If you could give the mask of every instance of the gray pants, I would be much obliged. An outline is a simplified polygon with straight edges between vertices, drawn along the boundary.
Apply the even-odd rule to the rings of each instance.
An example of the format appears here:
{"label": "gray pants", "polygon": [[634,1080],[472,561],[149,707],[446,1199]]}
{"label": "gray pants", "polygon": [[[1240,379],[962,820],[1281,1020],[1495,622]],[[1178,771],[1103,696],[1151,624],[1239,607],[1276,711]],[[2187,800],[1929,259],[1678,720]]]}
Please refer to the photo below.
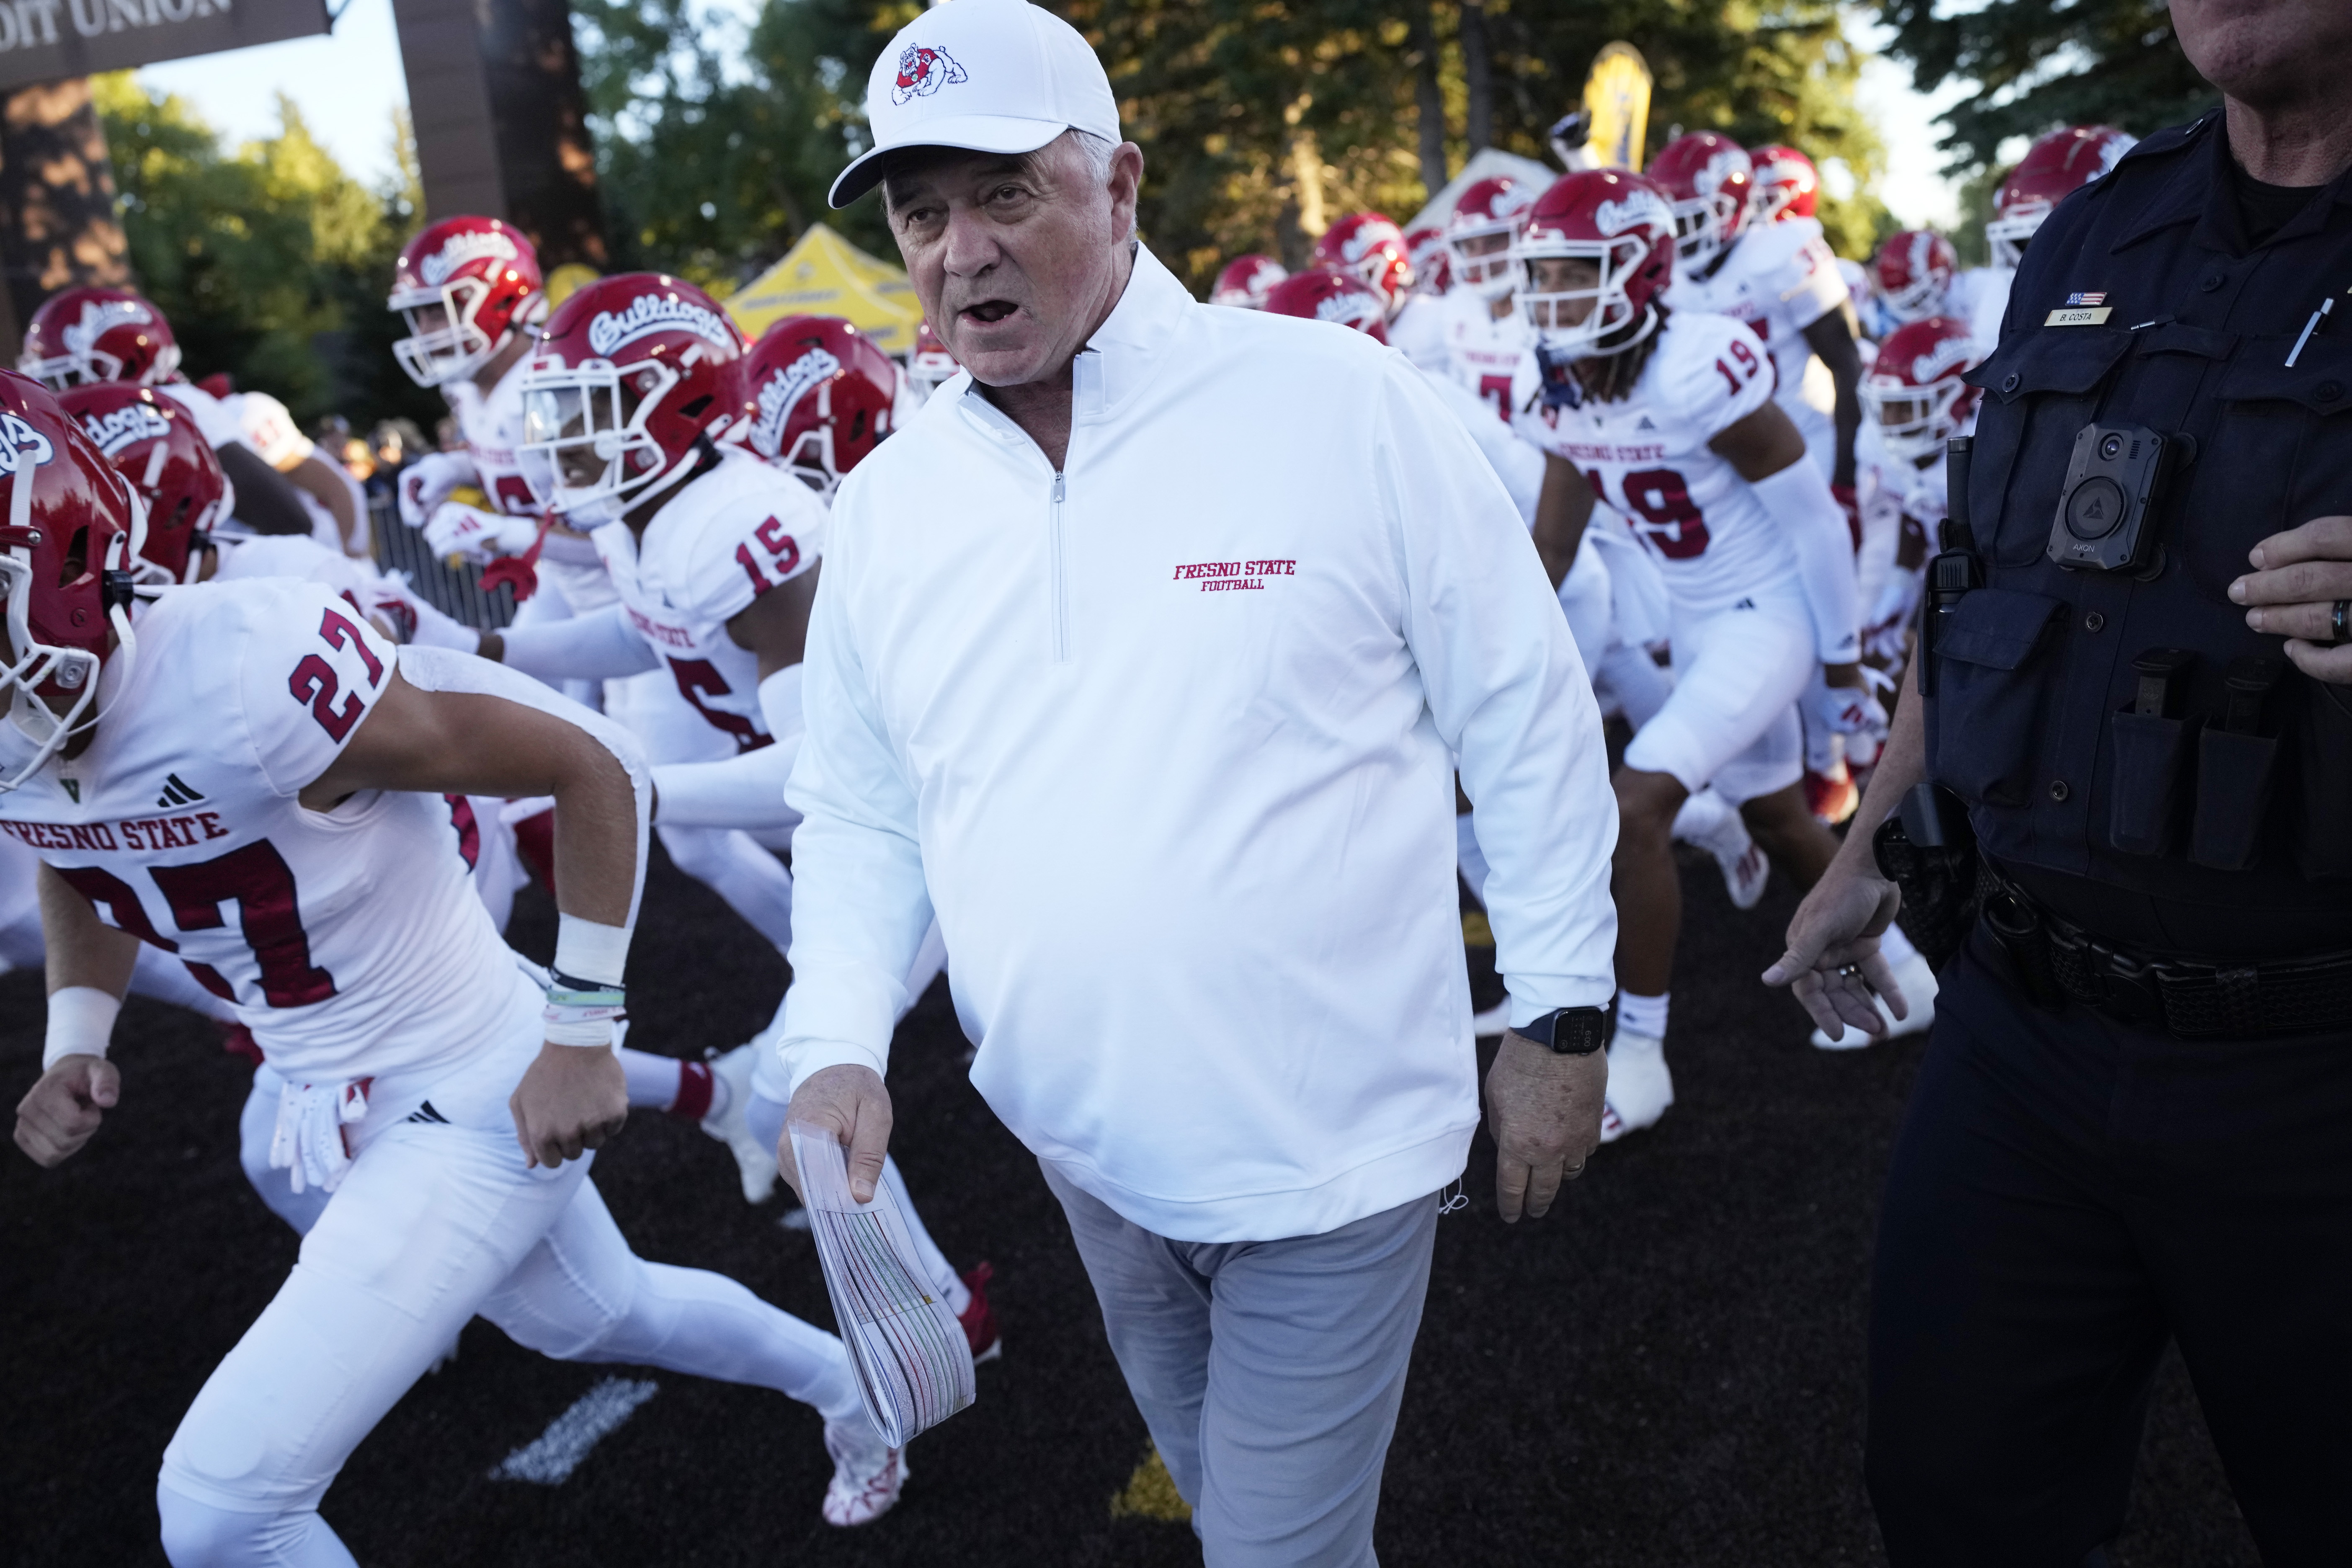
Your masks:
{"label": "gray pants", "polygon": [[1372,1537],[1380,1486],[1428,1283],[1438,1204],[1433,1194],[1317,1237],[1218,1244],[1173,1241],[1135,1226],[1045,1165],[1045,1179],[1064,1206],[1101,1306],[1112,1351],[1178,1490],[1192,1507],[1208,1568],[1376,1568]]}

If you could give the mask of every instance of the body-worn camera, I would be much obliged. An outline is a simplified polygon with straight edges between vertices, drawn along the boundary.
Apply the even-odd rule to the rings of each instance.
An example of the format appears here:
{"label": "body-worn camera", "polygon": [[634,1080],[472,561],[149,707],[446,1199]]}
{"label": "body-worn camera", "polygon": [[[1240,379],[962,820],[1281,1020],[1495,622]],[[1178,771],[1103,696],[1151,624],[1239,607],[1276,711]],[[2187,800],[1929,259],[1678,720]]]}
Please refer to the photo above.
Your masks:
{"label": "body-worn camera", "polygon": [[2078,432],[2047,547],[2048,559],[2067,569],[2137,574],[2157,556],[2155,513],[2165,486],[2192,447],[2187,437],[2165,435],[2143,426],[2094,424]]}

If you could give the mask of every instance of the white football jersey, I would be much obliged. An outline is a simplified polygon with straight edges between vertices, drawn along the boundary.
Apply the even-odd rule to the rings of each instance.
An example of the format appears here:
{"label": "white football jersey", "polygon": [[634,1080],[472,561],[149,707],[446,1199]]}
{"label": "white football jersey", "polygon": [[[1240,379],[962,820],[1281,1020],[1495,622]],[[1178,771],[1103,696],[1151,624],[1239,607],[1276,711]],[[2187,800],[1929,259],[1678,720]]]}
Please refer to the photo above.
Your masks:
{"label": "white football jersey", "polygon": [[1454,380],[1487,403],[1499,421],[1508,422],[1513,378],[1532,343],[1532,328],[1516,307],[1498,319],[1493,315],[1489,301],[1466,289],[1457,289],[1444,297],[1443,322],[1448,373]]}
{"label": "white football jersey", "polygon": [[1677,611],[1725,607],[1796,574],[1793,547],[1730,462],[1707,447],[1710,439],[1771,401],[1773,379],[1762,343],[1741,323],[1725,317],[1686,310],[1671,313],[1629,397],[1612,403],[1583,395],[1575,406],[1546,407],[1540,394],[1540,374],[1532,350],[1523,358],[1514,389],[1517,428],[1530,441],[1573,462],[1654,555]]}
{"label": "white football jersey", "polygon": [[1815,219],[1796,218],[1745,230],[1714,274],[1704,279],[1677,271],[1665,300],[1672,308],[1729,316],[1746,325],[1769,349],[1777,375],[1776,396],[1818,459],[1834,444],[1835,382],[1802,334],[1807,328],[1848,300],[1846,283]]}
{"label": "white football jersey", "polygon": [[1419,291],[1410,297],[1384,330],[1389,344],[1402,353],[1415,366],[1426,372],[1444,373],[1448,365],[1444,326],[1448,302],[1458,296],[1459,290],[1442,296]]}
{"label": "white football jersey", "polygon": [[624,521],[605,524],[593,537],[631,623],[664,662],[683,697],[715,727],[733,736],[740,751],[751,751],[772,742],[760,705],[758,658],[730,637],[725,624],[771,588],[814,567],[820,556],[827,511],[809,487],[740,447],[720,447],[719,467],[685,485],[660,507],[640,540]]}
{"label": "white football jersey", "polygon": [[[327,1084],[446,1067],[510,1033],[517,970],[474,889],[464,832],[473,821],[462,796],[367,791],[322,814],[303,808],[296,797],[331,764],[391,680],[396,650],[321,584],[271,578],[170,589],[140,616],[135,657],[82,756],[52,762],[19,789],[0,795],[0,830],[35,851],[92,904],[103,921],[180,958],[204,987],[231,1003],[273,1068],[292,1082]],[[0,725],[0,753],[29,744],[13,725]]]}

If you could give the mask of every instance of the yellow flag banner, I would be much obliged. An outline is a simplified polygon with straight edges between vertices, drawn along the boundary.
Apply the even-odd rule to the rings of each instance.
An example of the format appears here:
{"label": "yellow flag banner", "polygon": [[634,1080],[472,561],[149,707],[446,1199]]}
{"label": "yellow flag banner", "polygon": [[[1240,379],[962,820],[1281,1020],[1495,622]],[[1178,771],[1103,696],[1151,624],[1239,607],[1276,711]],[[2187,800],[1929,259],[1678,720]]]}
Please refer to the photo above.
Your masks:
{"label": "yellow flag banner", "polygon": [[1654,77],[1640,52],[1629,43],[1615,41],[1605,45],[1596,57],[1585,84],[1583,103],[1591,117],[1591,132],[1585,151],[1597,166],[1641,169]]}
{"label": "yellow flag banner", "polygon": [[770,269],[738,290],[725,301],[726,309],[747,336],[755,339],[773,321],[791,315],[819,314],[845,317],[887,353],[902,355],[911,352],[922,311],[905,272],[860,250],[821,222],[812,226],[788,253]]}

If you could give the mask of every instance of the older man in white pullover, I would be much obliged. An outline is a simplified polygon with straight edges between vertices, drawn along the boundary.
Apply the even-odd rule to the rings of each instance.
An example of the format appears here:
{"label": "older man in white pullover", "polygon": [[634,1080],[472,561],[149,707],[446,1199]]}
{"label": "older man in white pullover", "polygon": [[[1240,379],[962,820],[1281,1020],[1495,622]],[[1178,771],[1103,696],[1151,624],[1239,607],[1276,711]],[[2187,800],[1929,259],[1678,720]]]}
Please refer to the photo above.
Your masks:
{"label": "older man in white pullover", "polygon": [[1504,1218],[1542,1214],[1595,1142],[1606,1072],[1600,1013],[1611,997],[1612,805],[1597,710],[1559,605],[1513,504],[1477,450],[1402,356],[1337,326],[1200,306],[1131,234],[1142,154],[1123,142],[1105,73],[1076,31],[1022,0],[958,0],[908,25],[874,68],[867,102],[877,145],[835,184],[836,205],[877,184],[929,319],[964,368],[843,485],[807,647],[806,740],[792,781],[799,910],[783,1037],[795,1118],[831,1125],[850,1149],[854,1192],[870,1192],[891,1127],[883,1075],[907,967],[936,910],[981,1093],[1034,1154],[1068,1215],[1122,1369],[1215,1567],[1368,1564],[1381,1469],[1425,1290],[1440,1191],[1463,1173],[1480,1106],[1453,868],[1455,759],[1492,867],[1486,897],[1515,1020],[1486,1086]]}

